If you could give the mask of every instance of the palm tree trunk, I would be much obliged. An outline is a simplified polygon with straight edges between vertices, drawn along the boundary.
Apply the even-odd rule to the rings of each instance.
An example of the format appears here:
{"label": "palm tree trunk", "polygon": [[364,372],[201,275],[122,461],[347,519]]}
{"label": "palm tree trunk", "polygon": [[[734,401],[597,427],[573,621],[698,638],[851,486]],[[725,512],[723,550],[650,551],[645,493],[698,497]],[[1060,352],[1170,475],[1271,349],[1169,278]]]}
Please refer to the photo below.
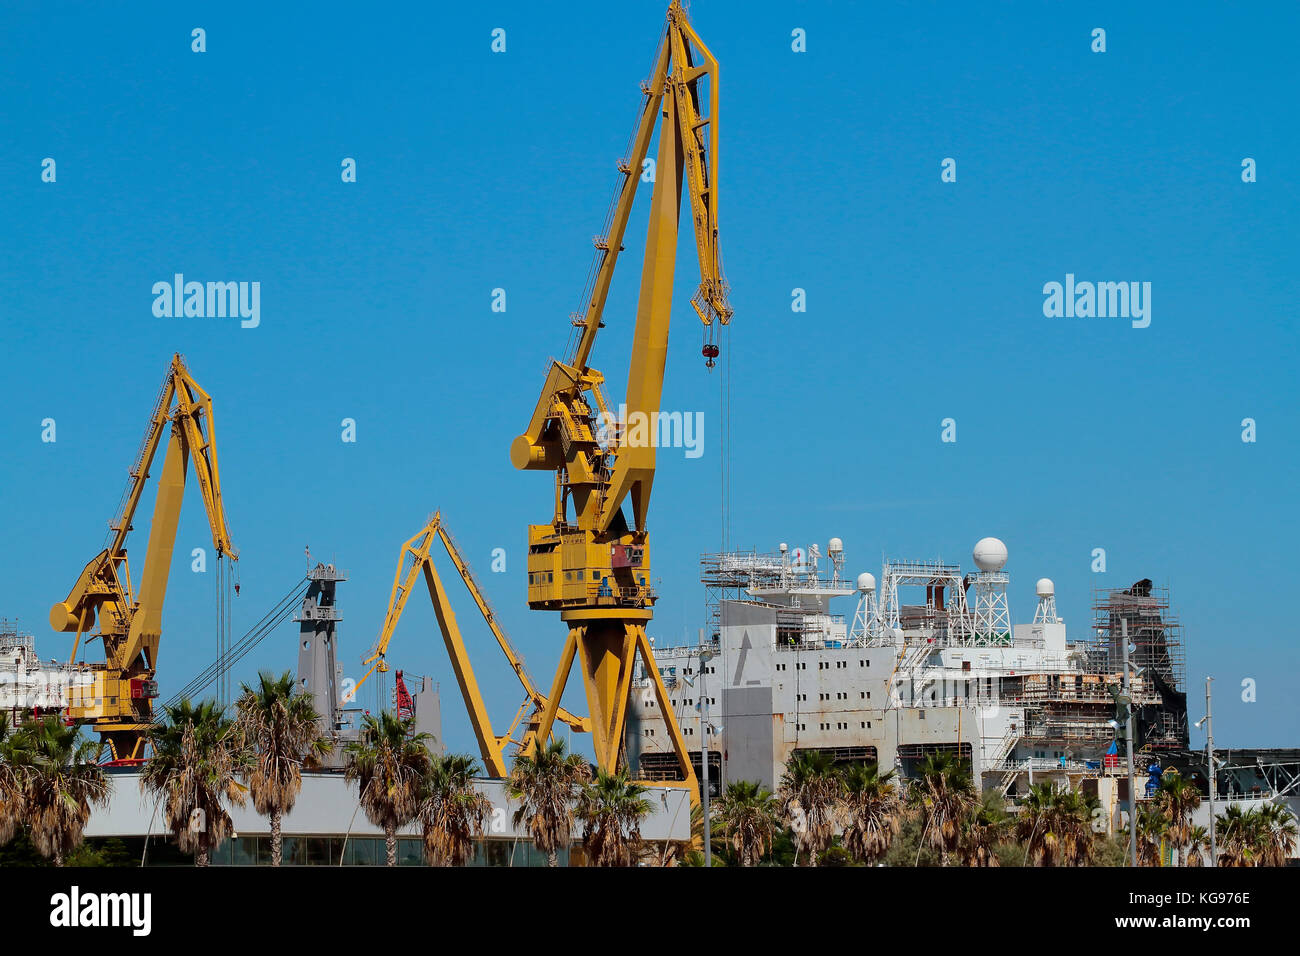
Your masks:
{"label": "palm tree trunk", "polygon": [[397,845],[395,829],[391,828],[385,828],[386,840],[386,866],[391,867],[396,866],[397,854]]}
{"label": "palm tree trunk", "polygon": [[548,867],[553,868],[558,867],[558,856],[556,850],[551,850],[547,852]]}
{"label": "palm tree trunk", "polygon": [[271,866],[280,867],[282,860],[281,810],[275,809],[271,811]]}
{"label": "palm tree trunk", "polygon": [[64,867],[64,856],[61,848],[57,846],[54,848],[53,863],[54,867]]}
{"label": "palm tree trunk", "polygon": [[196,849],[195,862],[196,867],[207,867],[209,864],[209,853],[208,849],[205,845],[201,845]]}

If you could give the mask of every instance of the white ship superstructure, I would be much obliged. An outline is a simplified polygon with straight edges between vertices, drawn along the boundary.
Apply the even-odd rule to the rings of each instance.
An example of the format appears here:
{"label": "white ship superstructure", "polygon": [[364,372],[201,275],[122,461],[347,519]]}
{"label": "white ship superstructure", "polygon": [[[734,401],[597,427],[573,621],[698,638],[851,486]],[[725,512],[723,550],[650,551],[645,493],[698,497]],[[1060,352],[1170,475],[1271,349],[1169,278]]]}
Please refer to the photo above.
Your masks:
{"label": "white ship superstructure", "polygon": [[[710,781],[754,780],[775,788],[792,753],[806,748],[827,751],[840,760],[869,760],[909,777],[920,759],[938,750],[968,759],[977,782],[1005,794],[1047,777],[1072,780],[1105,777],[1119,769],[1114,752],[1114,691],[1121,679],[1110,631],[1127,627],[1139,666],[1130,686],[1143,750],[1186,746],[1186,716],[1182,696],[1181,645],[1164,597],[1146,581],[1120,592],[1102,592],[1097,616],[1085,639],[1072,640],[1056,610],[1054,584],[1044,577],[1036,585],[1038,604],[1029,622],[1015,625],[1007,599],[1007,547],[994,537],[975,545],[973,572],[941,561],[886,560],[879,577],[862,573],[852,585],[845,579],[843,543],[832,538],[823,558],[818,547],[707,555],[701,563],[712,614],[699,646],[655,647],[656,660],[698,771],[707,750]],[[663,719],[648,686],[636,685],[626,739],[629,764],[649,779],[670,772],[673,758]],[[831,604],[857,594],[851,625]]]}
{"label": "white ship superstructure", "polygon": [[15,623],[0,619],[0,713],[6,717],[10,727],[16,726],[32,714],[64,712],[68,706],[70,697],[86,694],[93,683],[93,676],[87,667],[53,660],[43,661],[38,657],[33,636],[19,632]]}

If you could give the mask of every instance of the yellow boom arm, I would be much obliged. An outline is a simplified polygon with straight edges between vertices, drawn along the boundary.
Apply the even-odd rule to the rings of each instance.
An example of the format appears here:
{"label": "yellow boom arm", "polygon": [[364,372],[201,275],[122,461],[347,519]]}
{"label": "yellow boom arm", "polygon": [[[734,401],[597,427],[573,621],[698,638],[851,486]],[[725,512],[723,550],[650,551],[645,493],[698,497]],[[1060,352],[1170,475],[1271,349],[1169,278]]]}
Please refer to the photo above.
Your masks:
{"label": "yellow boom arm", "polygon": [[[473,726],[480,751],[488,771],[494,777],[506,776],[505,749],[520,718],[515,719],[505,736],[495,735],[450,601],[433,562],[431,553],[435,540],[440,540],[502,651],[525,691],[524,709],[531,704],[535,716],[520,746],[525,750],[531,746],[538,716],[545,710],[547,699],[537,688],[520,657],[513,647],[458,548],[440,518],[436,512],[423,529],[404,544],[395,575],[387,613],[374,649],[362,664],[368,668],[356,686],[357,691],[375,671],[387,672],[386,652],[418,575],[423,573],[453,668]],[[588,721],[559,707],[556,718],[579,731],[588,730]]]}
{"label": "yellow boom arm", "polygon": [[[601,413],[608,411],[599,389],[604,377],[588,366],[640,178],[657,120],[662,116],[647,245],[628,381],[627,413],[651,416],[659,410],[666,354],[680,202],[683,182],[689,197],[702,281],[691,303],[706,329],[729,324],[732,314],[718,246],[718,63],[690,24],[679,3],[673,1],[651,79],[643,88],[644,102],[630,157],[619,165],[623,178],[613,211],[610,236],[599,238],[595,274],[576,346],[567,362],[554,361],[529,425],[510,447],[514,467],[538,471],[567,467],[581,526],[603,533],[609,530],[628,495],[632,496],[634,530],[644,531],[655,458],[653,443],[614,448],[612,476],[601,477],[603,453],[585,422],[594,413],[581,394],[591,390]],[[707,79],[709,108],[704,116],[700,92],[700,80]],[[711,367],[718,350],[709,338],[703,350]]]}

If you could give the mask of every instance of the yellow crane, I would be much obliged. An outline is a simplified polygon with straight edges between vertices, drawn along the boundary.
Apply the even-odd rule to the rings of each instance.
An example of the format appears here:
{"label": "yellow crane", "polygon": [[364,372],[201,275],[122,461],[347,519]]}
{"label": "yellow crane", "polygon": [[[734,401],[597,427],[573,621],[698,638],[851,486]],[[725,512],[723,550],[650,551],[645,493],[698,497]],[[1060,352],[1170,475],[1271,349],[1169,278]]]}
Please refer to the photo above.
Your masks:
{"label": "yellow crane", "polygon": [[[113,760],[142,759],[146,736],[152,722],[152,700],[157,697],[156,675],[162,626],[162,612],[185,485],[191,464],[200,488],[218,561],[239,559],[228,528],[222,500],[211,399],[190,374],[179,352],[171,360],[140,448],[130,470],[128,484],[110,528],[107,546],[86,565],[66,599],[51,606],[50,625],[57,632],[76,632],[70,660],[75,661],[83,636],[98,628],[88,640],[101,639],[104,662],[91,664],[93,684],[72,690],[69,711],[70,717],[88,720],[111,749]],[[139,590],[133,591],[125,544],[153,462],[169,422],[170,428],[155,502]]]}
{"label": "yellow crane", "polygon": [[[532,609],[558,610],[570,629],[537,735],[542,740],[549,733],[576,656],[581,664],[598,766],[609,771],[618,768],[635,659],[639,654],[669,730],[682,776],[694,793],[695,775],[645,633],[656,596],[652,588],[646,521],[655,468],[655,440],[644,432],[658,419],[666,357],[682,187],[687,186],[702,281],[691,302],[705,329],[704,355],[710,368],[719,352],[713,331],[732,317],[718,249],[718,63],[690,24],[680,2],[672,1],[650,80],[642,88],[644,103],[629,155],[619,166],[623,179],[611,214],[609,236],[597,238],[596,268],[583,311],[573,317],[577,340],[565,361],[554,360],[527,429],[511,443],[511,461],[517,469],[551,471],[555,477],[555,511],[550,523],[528,527],[528,602]],[[588,365],[654,128],[660,119],[658,148],[628,382],[625,421],[616,421],[602,393],[603,374]],[[631,520],[622,508],[630,498]]]}
{"label": "yellow crane", "polygon": [[[519,745],[525,749],[531,746],[546,699],[537,689],[521,658],[513,647],[459,549],[442,521],[440,512],[436,512],[423,529],[404,544],[400,555],[386,616],[374,649],[362,664],[368,668],[355,687],[356,692],[375,671],[387,672],[386,652],[418,575],[423,574],[447,649],[487,771],[493,777],[507,776],[506,749],[529,709],[534,714]],[[440,541],[525,691],[525,700],[507,732],[500,737],[494,733],[452,605],[432,559],[434,541]],[[588,730],[588,721],[559,707],[555,714],[562,722],[579,731]]]}

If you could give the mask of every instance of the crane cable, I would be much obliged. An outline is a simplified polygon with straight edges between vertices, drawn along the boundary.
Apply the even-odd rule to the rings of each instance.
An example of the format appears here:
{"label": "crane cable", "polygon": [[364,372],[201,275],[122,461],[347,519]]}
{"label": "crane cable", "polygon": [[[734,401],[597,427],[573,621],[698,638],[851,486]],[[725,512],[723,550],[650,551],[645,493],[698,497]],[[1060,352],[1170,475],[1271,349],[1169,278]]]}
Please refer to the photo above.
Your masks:
{"label": "crane cable", "polygon": [[[731,471],[730,462],[732,391],[731,346],[729,340],[726,346],[720,385],[720,423],[719,427],[720,439],[720,503],[721,553],[727,553],[729,545],[729,516]],[[728,336],[729,325],[725,325],[718,331],[719,339]]]}
{"label": "crane cable", "polygon": [[209,665],[178,692],[165,702],[164,708],[176,705],[183,699],[192,699],[220,680],[226,679],[229,671],[293,613],[305,595],[309,581],[304,575],[292,588],[265,616],[223,655]]}

